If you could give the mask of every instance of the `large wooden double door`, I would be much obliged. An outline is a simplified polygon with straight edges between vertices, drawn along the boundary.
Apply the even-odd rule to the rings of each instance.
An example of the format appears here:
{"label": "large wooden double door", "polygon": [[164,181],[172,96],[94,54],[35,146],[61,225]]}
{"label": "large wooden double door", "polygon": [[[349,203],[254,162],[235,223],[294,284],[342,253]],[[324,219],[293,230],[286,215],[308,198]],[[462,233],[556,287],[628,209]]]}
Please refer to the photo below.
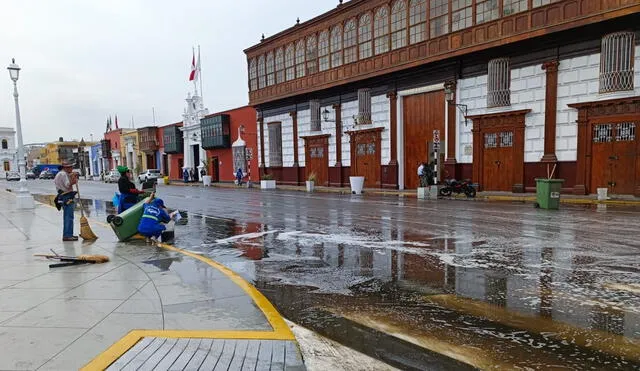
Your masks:
{"label": "large wooden double door", "polygon": [[305,143],[305,165],[307,174],[307,178],[313,172],[316,176],[315,184],[319,186],[328,186],[328,141],[329,135],[319,135],[317,136],[304,137]]}
{"label": "large wooden double door", "polygon": [[384,128],[373,128],[348,132],[351,138],[351,176],[365,176],[364,186],[368,188],[377,188],[381,186],[380,180],[381,168],[381,132]]}
{"label": "large wooden double door", "polygon": [[484,150],[482,182],[485,190],[500,191],[512,191],[512,182],[514,169],[513,167],[514,147],[513,145],[514,131],[508,128],[500,131],[484,132]]}
{"label": "large wooden double door", "polygon": [[[443,144],[446,140],[445,135],[445,98],[443,89],[432,92],[407,96],[403,98],[404,154],[404,182],[406,188],[417,188],[419,185],[419,180],[417,174],[417,170],[420,164],[428,161],[428,142],[433,141],[433,134],[434,130],[439,130]],[[443,146],[440,151],[444,151]]]}
{"label": "large wooden double door", "polygon": [[608,188],[610,193],[621,194],[634,194],[638,175],[635,170],[638,153],[638,140],[636,134],[637,122],[619,122],[617,123],[601,123],[592,125],[592,148],[591,193],[595,193],[598,188]]}

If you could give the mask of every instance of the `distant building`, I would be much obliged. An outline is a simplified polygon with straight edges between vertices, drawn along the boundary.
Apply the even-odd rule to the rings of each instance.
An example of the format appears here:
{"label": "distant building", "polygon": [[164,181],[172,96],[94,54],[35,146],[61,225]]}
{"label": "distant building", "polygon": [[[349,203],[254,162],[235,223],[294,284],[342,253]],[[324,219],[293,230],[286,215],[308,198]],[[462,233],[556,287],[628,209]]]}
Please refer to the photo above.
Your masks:
{"label": "distant building", "polygon": [[5,172],[14,171],[18,171],[16,152],[15,135],[16,133],[14,129],[9,127],[0,127],[0,162],[2,165],[3,176]]}
{"label": "distant building", "polygon": [[161,172],[172,180],[178,180],[182,178],[182,170],[184,166],[184,147],[183,132],[180,130],[184,123],[178,122],[158,128],[158,133],[161,139],[159,146],[160,146],[159,150],[162,156],[161,167]]}

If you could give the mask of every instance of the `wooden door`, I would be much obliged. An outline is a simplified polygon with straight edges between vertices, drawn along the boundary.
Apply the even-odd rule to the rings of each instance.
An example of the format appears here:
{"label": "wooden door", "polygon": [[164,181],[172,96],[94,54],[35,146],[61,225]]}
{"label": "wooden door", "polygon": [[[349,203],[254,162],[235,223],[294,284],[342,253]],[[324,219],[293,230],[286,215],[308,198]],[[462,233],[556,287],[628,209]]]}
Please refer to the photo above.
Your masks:
{"label": "wooden door", "polygon": [[638,176],[634,170],[636,166],[637,151],[636,124],[632,122],[597,124],[593,125],[592,150],[591,189],[591,193],[595,193],[598,188],[608,188],[612,194],[633,194],[636,186],[636,180]]}
{"label": "wooden door", "polygon": [[[445,133],[445,99],[443,90],[403,97],[404,153],[404,179],[406,188],[417,188],[419,184],[419,180],[417,174],[417,169],[420,163],[424,162],[428,162],[428,142],[433,141],[433,131],[439,129],[442,143],[446,142]],[[440,151],[444,151],[443,146]]]}
{"label": "wooden door", "polygon": [[219,158],[217,157],[213,157],[212,160],[212,182],[218,182],[220,181],[219,174]]}
{"label": "wooden door", "polygon": [[321,136],[305,137],[305,165],[307,178],[311,173],[315,173],[316,177],[315,184],[319,186],[328,186],[328,141],[329,135],[319,135]]}
{"label": "wooden door", "polygon": [[512,159],[513,153],[513,139],[514,135],[513,131],[507,130],[496,132],[484,133],[484,138],[483,175],[482,182],[484,190],[491,191],[512,191],[512,186],[513,172],[514,172]]}
{"label": "wooden door", "polygon": [[364,186],[368,188],[375,188],[380,187],[381,159],[381,132],[384,128],[375,128],[348,132],[351,137],[351,176],[365,176]]}

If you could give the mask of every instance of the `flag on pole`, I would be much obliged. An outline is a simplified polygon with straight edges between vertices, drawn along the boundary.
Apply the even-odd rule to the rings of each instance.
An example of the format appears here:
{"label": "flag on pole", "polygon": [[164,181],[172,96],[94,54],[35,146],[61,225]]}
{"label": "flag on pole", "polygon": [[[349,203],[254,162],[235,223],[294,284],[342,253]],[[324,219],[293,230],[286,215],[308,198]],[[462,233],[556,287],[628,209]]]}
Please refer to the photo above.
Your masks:
{"label": "flag on pole", "polygon": [[197,79],[198,72],[198,68],[196,64],[195,53],[196,52],[192,51],[193,52],[192,56],[192,60],[191,71],[189,78],[189,81],[193,81]]}
{"label": "flag on pole", "polygon": [[115,128],[118,129],[119,129],[118,123],[118,119],[116,114],[115,117]]}

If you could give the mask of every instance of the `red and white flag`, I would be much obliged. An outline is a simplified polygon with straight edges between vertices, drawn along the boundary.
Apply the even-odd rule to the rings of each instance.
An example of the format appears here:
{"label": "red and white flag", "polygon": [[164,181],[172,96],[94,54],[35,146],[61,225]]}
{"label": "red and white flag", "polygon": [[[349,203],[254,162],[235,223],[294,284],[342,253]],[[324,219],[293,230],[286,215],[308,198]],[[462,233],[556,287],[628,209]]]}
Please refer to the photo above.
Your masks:
{"label": "red and white flag", "polygon": [[195,53],[193,50],[192,63],[191,68],[191,72],[189,76],[189,81],[193,81],[198,80],[200,71],[200,56],[198,56],[198,60],[196,64]]}

